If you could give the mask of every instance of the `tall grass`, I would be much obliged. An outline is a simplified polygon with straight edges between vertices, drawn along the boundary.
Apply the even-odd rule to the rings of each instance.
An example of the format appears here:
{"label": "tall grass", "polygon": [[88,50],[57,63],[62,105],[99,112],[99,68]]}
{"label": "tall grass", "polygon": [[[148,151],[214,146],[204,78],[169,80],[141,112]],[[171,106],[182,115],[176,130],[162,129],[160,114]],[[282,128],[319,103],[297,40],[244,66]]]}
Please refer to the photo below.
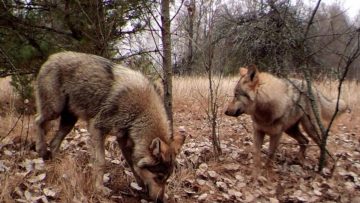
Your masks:
{"label": "tall grass", "polygon": [[[341,99],[345,100],[348,105],[352,111],[358,112],[360,109],[358,105],[360,98],[359,85],[357,85],[356,81],[345,81],[343,84],[341,92]],[[338,82],[336,81],[325,81],[323,82],[317,82],[317,86],[318,85],[320,90],[327,96],[331,98],[336,98],[338,94]]]}
{"label": "tall grass", "polygon": [[[193,104],[194,101],[199,101],[208,98],[209,80],[205,77],[175,77],[173,81],[173,99],[175,104]],[[341,98],[345,100],[353,112],[360,113],[360,107],[358,104],[360,100],[360,96],[359,87],[355,81],[345,81],[342,88],[341,94]],[[219,97],[224,97],[231,98],[233,95],[233,91],[236,84],[239,78],[237,77],[226,77],[221,79],[217,78],[213,79],[217,84],[220,80]],[[316,82],[318,89],[326,96],[330,98],[336,98],[338,93],[338,81],[328,81],[321,81]]]}
{"label": "tall grass", "polygon": [[[200,102],[204,102],[208,99],[209,95],[209,79],[205,77],[174,77],[173,84],[173,98],[175,107],[182,104],[193,105]],[[228,77],[224,78],[214,77],[213,82],[216,87],[219,83],[218,96],[222,100],[231,97],[233,94],[233,89],[237,82],[237,78],[232,77]]]}
{"label": "tall grass", "polygon": [[[10,84],[11,78],[9,77],[5,77],[7,78],[0,78],[0,136],[4,136],[8,134],[9,130],[13,128],[15,123],[18,122],[18,116],[16,112],[15,105],[17,101],[17,97],[18,98],[16,94],[13,90],[11,85]],[[15,132],[18,129],[14,129]]]}
{"label": "tall grass", "polygon": [[[350,112],[345,113],[348,115],[344,116],[341,116],[338,118],[336,123],[340,123],[350,129],[355,128],[353,127],[358,127],[358,123],[360,122],[360,105],[359,107],[360,97],[359,86],[356,81],[345,81],[343,84],[340,96],[340,98],[344,100],[350,109]],[[336,81],[326,81],[322,82],[317,82],[317,86],[318,86],[320,91],[322,91],[324,95],[330,98],[337,98],[338,94],[338,82]],[[336,128],[333,129],[336,130]]]}
{"label": "tall grass", "polygon": [[8,115],[14,113],[14,105],[17,97],[13,90],[11,84],[10,85],[11,78],[9,77],[5,77],[7,78],[0,78],[0,116],[4,116],[3,117]]}

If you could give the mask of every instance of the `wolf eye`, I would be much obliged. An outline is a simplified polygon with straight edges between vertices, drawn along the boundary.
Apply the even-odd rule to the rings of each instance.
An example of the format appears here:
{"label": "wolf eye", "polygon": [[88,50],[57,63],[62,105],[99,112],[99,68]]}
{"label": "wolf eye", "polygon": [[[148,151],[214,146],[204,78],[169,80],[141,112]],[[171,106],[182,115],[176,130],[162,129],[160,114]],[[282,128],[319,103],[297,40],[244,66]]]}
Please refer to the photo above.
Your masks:
{"label": "wolf eye", "polygon": [[164,180],[165,176],[163,175],[159,175],[156,177],[160,180]]}
{"label": "wolf eye", "polygon": [[154,178],[156,182],[160,183],[164,182],[167,178],[168,177],[163,174],[156,174],[158,175]]}
{"label": "wolf eye", "polygon": [[249,99],[251,97],[247,94],[245,93],[240,96],[243,96]]}

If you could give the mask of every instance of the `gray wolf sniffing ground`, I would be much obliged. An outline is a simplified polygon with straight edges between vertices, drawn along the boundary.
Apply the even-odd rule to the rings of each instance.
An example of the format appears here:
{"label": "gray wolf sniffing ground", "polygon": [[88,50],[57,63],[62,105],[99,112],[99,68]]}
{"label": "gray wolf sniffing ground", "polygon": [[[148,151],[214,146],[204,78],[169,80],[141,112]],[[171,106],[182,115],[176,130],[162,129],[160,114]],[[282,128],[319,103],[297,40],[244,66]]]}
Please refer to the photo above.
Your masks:
{"label": "gray wolf sniffing ground", "polygon": [[[288,80],[278,78],[268,73],[259,72],[255,65],[245,68],[240,68],[240,78],[234,90],[234,98],[228,105],[225,115],[237,117],[243,113],[250,115],[253,121],[254,133],[254,144],[255,148],[254,157],[254,162],[257,169],[260,167],[260,150],[266,133],[270,136],[269,155],[268,166],[271,162],[279,143],[282,133],[285,132],[299,143],[300,147],[298,158],[302,162],[305,157],[306,146],[309,142],[299,129],[299,125],[301,124],[306,133],[312,138],[315,143],[320,144],[319,128],[315,121],[315,116],[312,110],[309,97],[307,95],[307,87],[306,83],[300,80]],[[313,87],[314,96],[323,122],[329,120],[335,111],[336,99],[332,100],[325,97]],[[339,114],[344,112],[348,108],[343,100],[339,100]]]}
{"label": "gray wolf sniffing ground", "polygon": [[[104,58],[94,55],[72,52],[63,52],[52,55],[43,65],[37,77],[36,90],[37,111],[36,122],[38,129],[38,135],[35,148],[44,159],[57,152],[64,137],[71,131],[78,119],[86,120],[94,148],[94,169],[96,187],[104,189],[103,178],[105,161],[104,152],[104,138],[110,133],[116,136],[124,157],[131,168],[138,183],[148,190],[148,194],[151,199],[161,203],[163,199],[166,181],[173,171],[175,158],[184,142],[185,136],[179,133],[170,138],[170,129],[163,103],[151,82],[139,72],[117,65]],[[46,127],[47,123],[60,117],[59,129],[51,141],[49,152],[45,143]]]}

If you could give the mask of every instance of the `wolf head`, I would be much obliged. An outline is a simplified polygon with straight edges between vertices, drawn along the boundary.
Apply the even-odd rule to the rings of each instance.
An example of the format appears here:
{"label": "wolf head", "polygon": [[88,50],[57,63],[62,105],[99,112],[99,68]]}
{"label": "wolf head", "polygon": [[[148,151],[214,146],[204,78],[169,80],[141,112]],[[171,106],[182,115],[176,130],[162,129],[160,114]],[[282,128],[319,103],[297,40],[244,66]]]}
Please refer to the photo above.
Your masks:
{"label": "wolf head", "polygon": [[229,116],[237,117],[244,113],[248,114],[252,113],[255,107],[255,99],[259,82],[259,71],[255,65],[251,65],[247,67],[240,67],[240,78],[234,90],[234,96],[233,100],[229,103],[227,108],[225,114]]}
{"label": "wolf head", "polygon": [[175,133],[169,144],[168,144],[159,138],[158,137],[152,140],[149,148],[150,154],[142,158],[133,166],[135,171],[141,180],[143,184],[141,185],[145,186],[149,197],[156,202],[163,202],[163,201],[167,179],[169,178],[173,171],[175,164],[175,158],[178,153],[185,140],[185,131],[180,131],[177,133]]}

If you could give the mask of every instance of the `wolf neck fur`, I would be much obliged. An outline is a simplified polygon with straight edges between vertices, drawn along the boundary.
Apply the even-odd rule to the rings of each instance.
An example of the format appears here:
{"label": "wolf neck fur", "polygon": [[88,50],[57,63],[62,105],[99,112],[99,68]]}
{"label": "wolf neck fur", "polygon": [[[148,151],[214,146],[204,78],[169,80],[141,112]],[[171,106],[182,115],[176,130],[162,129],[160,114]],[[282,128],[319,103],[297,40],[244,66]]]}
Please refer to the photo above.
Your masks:
{"label": "wolf neck fur", "polygon": [[[260,73],[259,77],[261,82],[257,88],[255,100],[255,104],[254,111],[252,116],[255,122],[265,125],[272,125],[276,123],[286,109],[285,103],[280,95],[284,95],[287,90],[282,87],[284,87],[282,80],[276,77],[266,73]],[[272,86],[266,84],[270,84],[268,81],[271,81]],[[275,108],[278,111],[274,111]]]}

